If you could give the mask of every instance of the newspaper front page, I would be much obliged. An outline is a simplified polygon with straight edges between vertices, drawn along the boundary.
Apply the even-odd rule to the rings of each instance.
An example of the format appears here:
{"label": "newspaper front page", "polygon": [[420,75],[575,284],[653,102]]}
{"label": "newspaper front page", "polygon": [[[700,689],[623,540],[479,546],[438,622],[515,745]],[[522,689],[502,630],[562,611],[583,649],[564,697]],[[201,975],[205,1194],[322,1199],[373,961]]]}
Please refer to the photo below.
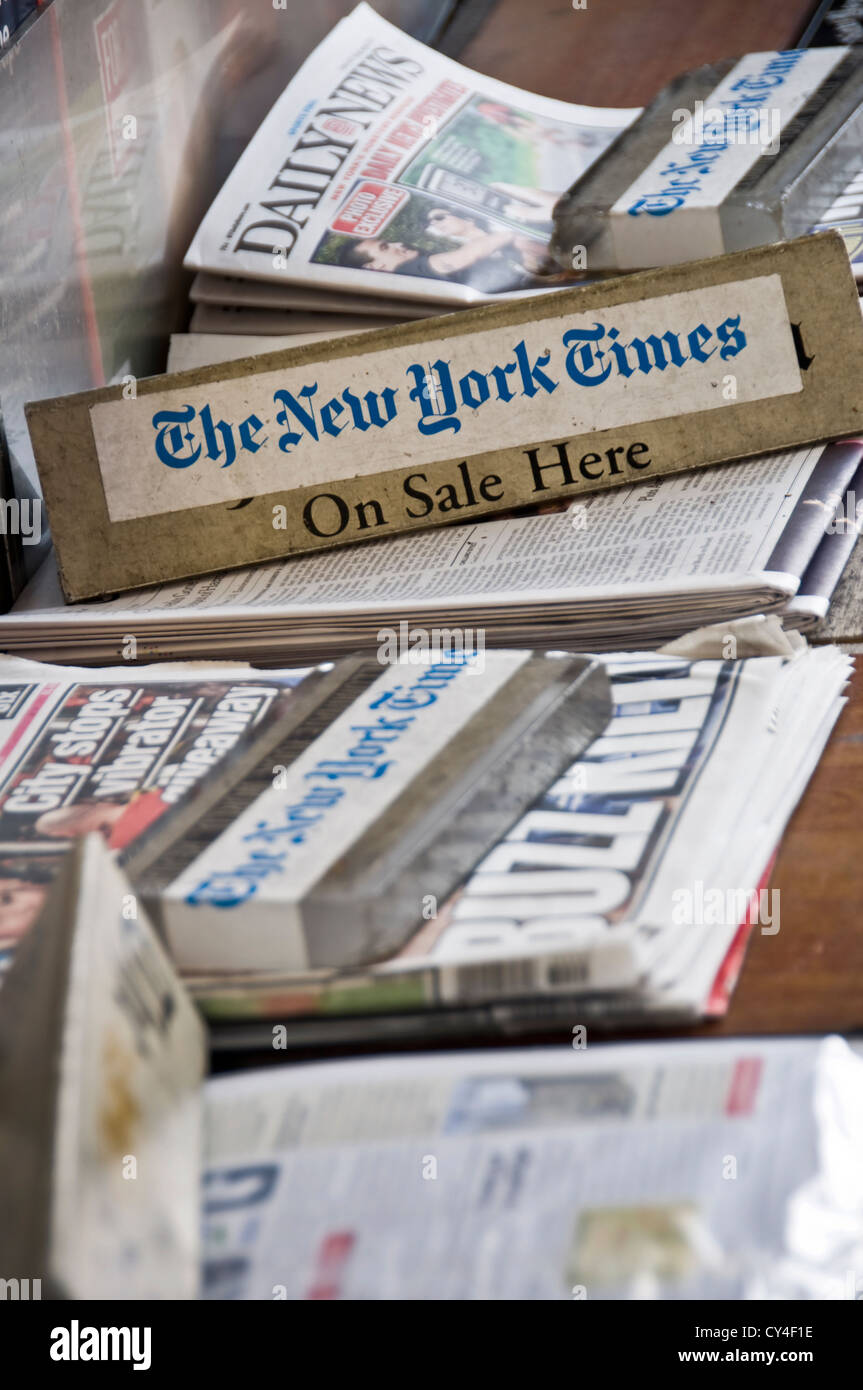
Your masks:
{"label": "newspaper front page", "polygon": [[262,734],[276,729],[306,671],[252,672],[246,667],[158,667],[117,669],[94,673],[4,659],[0,663],[0,973],[9,966],[18,939],[35,923],[64,855],[76,840],[91,832],[99,833],[112,851],[123,851],[158,822],[170,822],[188,799],[213,792],[224,771],[255,752]]}
{"label": "newspaper front page", "polygon": [[241,157],[195,234],[184,263],[195,269],[312,287],[455,304],[484,302],[497,295],[546,290],[570,277],[551,261],[547,250],[555,200],[639,114],[638,109],[590,108],[539,97],[471,71],[412,39],[362,3],[327,36],[288,85]]}

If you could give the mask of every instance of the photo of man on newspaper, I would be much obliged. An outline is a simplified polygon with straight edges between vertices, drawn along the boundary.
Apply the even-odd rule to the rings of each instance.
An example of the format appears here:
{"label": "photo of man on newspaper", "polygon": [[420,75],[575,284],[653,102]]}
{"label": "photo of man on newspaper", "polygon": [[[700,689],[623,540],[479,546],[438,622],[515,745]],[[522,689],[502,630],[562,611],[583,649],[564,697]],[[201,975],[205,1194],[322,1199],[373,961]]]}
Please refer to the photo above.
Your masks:
{"label": "photo of man on newspaper", "polygon": [[312,256],[314,262],[460,283],[486,294],[505,293],[523,289],[539,289],[560,283],[566,278],[548,256],[544,237],[523,232],[497,217],[477,213],[460,205],[425,193],[361,180],[353,187]]}

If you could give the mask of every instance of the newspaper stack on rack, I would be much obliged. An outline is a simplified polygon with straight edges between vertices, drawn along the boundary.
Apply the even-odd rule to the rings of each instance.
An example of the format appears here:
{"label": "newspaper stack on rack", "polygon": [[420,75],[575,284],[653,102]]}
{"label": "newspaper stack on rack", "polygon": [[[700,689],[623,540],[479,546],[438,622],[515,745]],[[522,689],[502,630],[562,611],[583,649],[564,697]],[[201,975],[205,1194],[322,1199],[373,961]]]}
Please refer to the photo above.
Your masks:
{"label": "newspaper stack on rack", "polygon": [[606,1026],[688,1021],[725,1012],[751,931],[774,937],[782,925],[778,893],[767,888],[767,877],[784,828],[806,785],[841,709],[852,662],[835,648],[804,650],[792,659],[702,660],[630,653],[608,658],[614,713],[606,731],[483,860],[456,896],[446,903],[426,902],[417,934],[395,957],[372,970],[290,973],[242,971],[240,943],[234,968],[186,974],[187,984],[215,1026],[216,1042],[225,1047],[323,1045],[348,1041],[567,1030],[574,1019]]}
{"label": "newspaper stack on rack", "polygon": [[211,333],[295,333],[362,326],[365,317],[406,319],[499,296],[547,290],[584,275],[578,264],[563,272],[548,256],[553,206],[559,196],[639,114],[638,109],[591,108],[543,98],[474,73],[404,34],[362,3],[333,29],[292,79],[235,166],[194,236],[184,264],[195,270],[193,330]]}
{"label": "newspaper stack on rack", "polygon": [[424,893],[446,899],[532,803],[605,728],[611,711],[605,667],[596,658],[523,652],[444,654],[407,667],[354,658],[310,671],[260,673],[241,667],[161,667],[91,673],[12,660],[0,664],[0,966],[9,965],[19,940],[36,921],[77,840],[94,831],[117,853],[180,966],[235,969],[365,965],[399,949],[412,937]]}
{"label": "newspaper stack on rack", "polygon": [[783,612],[791,626],[806,628],[823,615],[856,536],[854,496],[863,497],[863,444],[852,443],[800,450],[590,494],[566,510],[555,506],[528,514],[432,530],[129,593],[104,601],[64,605],[51,556],[4,620],[3,647],[8,652],[41,660],[92,663],[193,658],[311,662],[362,649],[406,650],[435,644],[435,634],[462,636],[465,646],[554,646],[580,651],[656,647],[696,627],[758,613]]}
{"label": "newspaper stack on rack", "polygon": [[[270,1046],[278,1026],[283,1047],[350,1040],[557,1029],[574,1016],[603,1025],[689,1020],[725,1010],[750,931],[776,936],[782,915],[766,880],[776,847],[839,714],[852,661],[835,648],[802,649],[789,656],[694,660],[672,654],[625,653],[600,661],[514,652],[388,665],[353,659],[308,672],[164,668],[93,673],[7,661],[0,690],[6,753],[0,773],[0,946],[5,964],[43,907],[78,838],[98,832],[119,857],[222,1046]],[[719,630],[722,649],[738,639]]]}

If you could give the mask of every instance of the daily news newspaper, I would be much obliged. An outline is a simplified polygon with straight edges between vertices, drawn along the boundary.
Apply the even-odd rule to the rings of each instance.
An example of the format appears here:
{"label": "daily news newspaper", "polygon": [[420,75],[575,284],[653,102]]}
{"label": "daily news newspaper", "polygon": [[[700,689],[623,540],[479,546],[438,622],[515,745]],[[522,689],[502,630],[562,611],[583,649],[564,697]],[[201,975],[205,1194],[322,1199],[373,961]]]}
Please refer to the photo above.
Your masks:
{"label": "daily news newspaper", "polygon": [[495,295],[550,288],[567,277],[548,255],[553,203],[639,114],[638,109],[591,108],[540,97],[472,72],[415,41],[361,3],[315,50],[276,102],[208,211],[187,253],[186,266],[226,275],[454,304],[483,301]]}

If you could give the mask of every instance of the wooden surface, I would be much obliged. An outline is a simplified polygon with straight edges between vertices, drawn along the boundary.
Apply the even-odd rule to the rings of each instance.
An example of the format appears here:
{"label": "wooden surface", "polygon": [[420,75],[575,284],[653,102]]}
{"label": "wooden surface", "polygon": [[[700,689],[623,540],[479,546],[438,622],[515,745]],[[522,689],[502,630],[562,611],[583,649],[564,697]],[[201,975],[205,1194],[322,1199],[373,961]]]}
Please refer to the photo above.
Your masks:
{"label": "wooden surface", "polygon": [[500,0],[473,40],[456,55],[459,61],[486,74],[553,98],[589,104],[624,107],[646,105],[671,78],[687,69],[750,51],[793,47],[815,5],[811,0],[586,0],[585,9],[576,9],[569,0]]}
{"label": "wooden surface", "polygon": [[850,688],[850,699],[783,840],[771,886],[780,890],[780,932],[773,937],[753,933],[748,955],[728,1016],[720,1023],[702,1030],[712,1034],[863,1031],[863,738],[863,654],[857,658],[861,665]]}
{"label": "wooden surface", "polygon": [[[781,931],[774,937],[753,934],[743,971],[726,1019],[698,1030],[709,1035],[863,1029],[863,664],[850,689],[850,700],[783,840],[771,886],[780,890]],[[459,55],[460,60],[490,75],[556,98],[587,103],[624,106],[645,104],[667,80],[685,68],[739,53],[791,46],[803,28],[813,6],[793,0],[712,0],[704,5],[685,0],[592,0],[580,11],[561,0],[501,0],[475,38]],[[838,639],[861,632],[857,615],[863,611],[863,546],[859,546],[844,579],[834,625],[825,625],[825,635]]]}
{"label": "wooden surface", "polygon": [[832,642],[846,644],[863,642],[863,546],[857,544],[854,549],[836,588],[827,614],[817,625],[810,640],[819,643]]}

